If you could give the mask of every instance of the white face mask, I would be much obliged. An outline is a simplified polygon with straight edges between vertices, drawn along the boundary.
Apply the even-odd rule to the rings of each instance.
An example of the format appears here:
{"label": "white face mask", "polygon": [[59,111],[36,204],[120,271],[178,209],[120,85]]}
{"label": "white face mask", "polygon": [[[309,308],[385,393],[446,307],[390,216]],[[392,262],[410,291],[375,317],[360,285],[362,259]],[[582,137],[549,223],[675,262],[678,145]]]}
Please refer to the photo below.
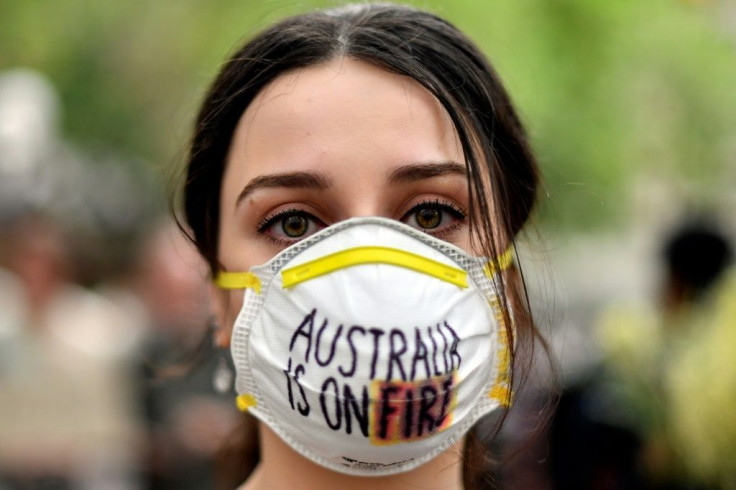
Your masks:
{"label": "white face mask", "polygon": [[426,462],[455,444],[481,416],[509,401],[509,348],[500,305],[491,277],[511,260],[509,251],[495,265],[400,222],[382,218],[356,218],[337,223],[285,249],[266,264],[252,268],[249,273],[220,273],[216,282],[224,288],[246,288],[244,303],[233,329],[231,348],[237,373],[238,405],[265,423],[298,453],[327,468],[352,475],[384,475],[408,471]]}

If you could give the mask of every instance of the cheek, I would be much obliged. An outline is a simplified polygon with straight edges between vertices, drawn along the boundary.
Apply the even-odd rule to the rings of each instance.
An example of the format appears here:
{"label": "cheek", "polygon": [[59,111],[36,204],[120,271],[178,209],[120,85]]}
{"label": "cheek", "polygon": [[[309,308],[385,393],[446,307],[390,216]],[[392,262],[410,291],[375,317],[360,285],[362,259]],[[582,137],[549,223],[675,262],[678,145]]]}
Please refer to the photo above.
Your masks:
{"label": "cheek", "polygon": [[466,252],[472,255],[478,255],[477,251],[476,251],[472,245],[472,241],[469,229],[467,231],[459,235],[454,244],[462,249]]}

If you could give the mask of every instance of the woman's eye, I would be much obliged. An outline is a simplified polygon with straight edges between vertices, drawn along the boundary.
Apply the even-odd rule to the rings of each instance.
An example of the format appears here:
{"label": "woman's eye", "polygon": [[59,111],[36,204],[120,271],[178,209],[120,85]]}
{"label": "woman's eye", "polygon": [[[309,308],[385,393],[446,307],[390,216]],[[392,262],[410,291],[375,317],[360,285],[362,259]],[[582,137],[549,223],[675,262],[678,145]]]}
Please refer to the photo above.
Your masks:
{"label": "woman's eye", "polygon": [[444,203],[438,201],[419,204],[411,209],[402,219],[406,224],[430,233],[435,232],[439,232],[459,223],[465,219],[465,213],[459,209],[456,205],[449,203]]}
{"label": "woman's eye", "polygon": [[321,221],[305,211],[295,209],[293,210],[281,211],[267,218],[260,223],[257,228],[258,232],[268,236],[278,242],[283,243],[292,243],[311,235],[327,226]]}
{"label": "woman's eye", "polygon": [[306,217],[298,215],[295,215],[284,218],[281,222],[281,226],[284,234],[292,238],[298,238],[303,236],[308,231],[309,223]]}
{"label": "woman's eye", "polygon": [[433,229],[440,225],[442,221],[442,213],[439,209],[433,208],[429,208],[425,207],[420,209],[415,212],[414,217],[417,223],[421,228],[428,229]]}

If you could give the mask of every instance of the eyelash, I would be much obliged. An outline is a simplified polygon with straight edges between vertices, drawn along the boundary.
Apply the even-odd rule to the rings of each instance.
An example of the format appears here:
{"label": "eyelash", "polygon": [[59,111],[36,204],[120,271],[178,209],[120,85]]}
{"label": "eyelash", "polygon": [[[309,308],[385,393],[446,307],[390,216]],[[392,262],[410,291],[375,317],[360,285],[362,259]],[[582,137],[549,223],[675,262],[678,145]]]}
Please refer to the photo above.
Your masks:
{"label": "eyelash", "polygon": [[405,214],[405,216],[413,212],[422,207],[436,207],[449,212],[459,219],[466,219],[466,211],[454,202],[437,198],[435,199],[427,199],[416,205]]}
{"label": "eyelash", "polygon": [[[439,199],[427,199],[414,206],[401,217],[402,222],[422,208],[434,208],[448,213],[458,220],[454,223],[436,231],[429,229],[421,229],[426,233],[440,239],[449,235],[456,231],[464,222],[467,216],[466,211],[452,201],[443,200]],[[275,245],[283,247],[293,244],[304,238],[289,240],[267,233],[267,230],[286,217],[299,216],[316,223],[321,226],[327,225],[310,213],[298,208],[289,208],[270,214],[259,222],[256,227],[256,231],[266,239]]]}
{"label": "eyelash", "polygon": [[274,224],[280,218],[292,215],[301,216],[311,218],[312,216],[311,214],[297,208],[290,208],[273,213],[269,215],[263,219],[258,223],[256,228],[259,233],[263,233],[266,229]]}

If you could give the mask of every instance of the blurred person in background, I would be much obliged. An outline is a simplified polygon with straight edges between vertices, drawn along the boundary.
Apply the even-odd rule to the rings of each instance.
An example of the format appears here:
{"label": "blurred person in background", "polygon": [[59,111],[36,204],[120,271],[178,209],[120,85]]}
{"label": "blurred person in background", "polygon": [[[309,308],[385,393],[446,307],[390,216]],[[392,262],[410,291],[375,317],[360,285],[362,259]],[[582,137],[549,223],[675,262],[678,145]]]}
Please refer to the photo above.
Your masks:
{"label": "blurred person in background", "polygon": [[144,469],[144,487],[154,490],[214,488],[213,462],[217,451],[223,445],[225,437],[233,431],[238,413],[232,402],[232,371],[225,356],[215,348],[209,336],[203,341],[202,334],[209,322],[209,313],[204,262],[172,222],[163,222],[154,227],[142,241],[138,258],[132,272],[131,289],[143,308],[147,334],[141,353],[142,384],[141,391],[144,414],[149,436],[150,450]]}
{"label": "blurred person in background", "polygon": [[666,408],[666,440],[672,449],[673,456],[670,461],[673,466],[682,465],[688,480],[721,489],[736,489],[736,419],[733,415],[733,408],[736,404],[736,272],[733,267],[733,246],[718,229],[700,225],[686,229],[671,242],[667,250],[671,278],[667,304],[672,320],[665,335],[682,336],[682,343],[675,349],[663,375],[662,381]]}
{"label": "blurred person in background", "polygon": [[7,489],[45,488],[116,489],[138,488],[137,474],[143,440],[132,367],[143,327],[126,311],[90,287],[105,279],[128,246],[125,236],[142,213],[146,199],[136,199],[144,186],[136,187],[118,162],[81,153],[61,137],[59,125],[61,108],[55,87],[43,74],[25,69],[14,69],[0,74],[0,229],[3,238],[0,244],[0,488]]}
{"label": "blurred person in background", "polygon": [[736,489],[736,424],[731,413],[736,399],[736,279],[730,267],[733,252],[726,235],[708,219],[682,223],[665,241],[661,255],[664,272],[658,304],[616,305],[603,312],[597,331],[604,358],[602,382],[588,399],[598,409],[596,426],[609,428],[598,433],[616,434],[620,452],[611,456],[618,463],[608,467],[623,473],[637,474],[643,488],[668,489]]}
{"label": "blurred person in background", "polygon": [[134,344],[124,312],[98,294],[74,284],[75,271],[65,230],[42,212],[23,213],[4,223],[0,257],[3,271],[0,317],[0,487],[9,489],[42,488],[120,489],[135,488],[134,472],[141,435],[136,417],[133,385],[127,361]]}
{"label": "blurred person in background", "polygon": [[[150,233],[140,240],[142,223],[151,220],[149,186],[132,178],[130,164],[108,153],[89,155],[70,146],[59,134],[60,105],[54,85],[40,73],[18,69],[0,74],[0,258],[0,489],[63,489],[212,488],[210,465],[214,452],[234,418],[232,402],[218,402],[212,379],[219,373],[221,391],[227,392],[227,369],[201,337],[208,323],[201,261],[171,223],[153,224]],[[201,362],[190,369],[166,370],[198,345],[203,346],[196,360]]]}

